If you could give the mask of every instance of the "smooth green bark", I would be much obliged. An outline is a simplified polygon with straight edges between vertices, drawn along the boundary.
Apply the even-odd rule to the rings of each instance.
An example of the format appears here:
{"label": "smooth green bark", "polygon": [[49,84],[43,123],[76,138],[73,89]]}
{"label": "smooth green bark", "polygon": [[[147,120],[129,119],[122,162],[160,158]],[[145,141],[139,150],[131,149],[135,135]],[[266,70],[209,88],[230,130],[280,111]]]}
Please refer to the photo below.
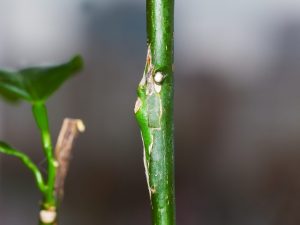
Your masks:
{"label": "smooth green bark", "polygon": [[147,24],[148,46],[148,52],[144,74],[137,91],[138,97],[135,108],[135,114],[141,131],[144,147],[144,161],[148,186],[151,202],[153,224],[158,225],[175,225],[175,205],[174,182],[174,154],[173,131],[173,33],[174,9],[174,0],[147,0]]}

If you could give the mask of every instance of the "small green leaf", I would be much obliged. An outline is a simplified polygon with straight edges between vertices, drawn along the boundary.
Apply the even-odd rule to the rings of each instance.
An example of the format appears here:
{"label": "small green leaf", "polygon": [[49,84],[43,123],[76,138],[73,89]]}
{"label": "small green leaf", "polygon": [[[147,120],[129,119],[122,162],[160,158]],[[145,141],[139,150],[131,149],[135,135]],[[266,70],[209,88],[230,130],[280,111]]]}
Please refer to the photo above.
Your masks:
{"label": "small green leaf", "polygon": [[13,101],[20,100],[24,100],[28,101],[32,103],[41,102],[45,102],[49,96],[51,96],[63,83],[65,81],[71,77],[82,68],[83,64],[82,58],[79,56],[74,56],[69,62],[59,65],[55,66],[43,67],[37,67],[29,68],[18,71],[10,71],[0,70],[0,95],[9,100]]}

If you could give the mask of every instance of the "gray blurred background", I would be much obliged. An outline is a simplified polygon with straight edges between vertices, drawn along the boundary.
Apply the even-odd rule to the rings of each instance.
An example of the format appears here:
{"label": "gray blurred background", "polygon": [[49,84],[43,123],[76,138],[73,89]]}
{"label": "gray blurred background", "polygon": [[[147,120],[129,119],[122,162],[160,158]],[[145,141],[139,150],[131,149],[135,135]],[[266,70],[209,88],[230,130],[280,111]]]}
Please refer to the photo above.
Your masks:
{"label": "gray blurred background", "polygon": [[[300,225],[300,28],[300,0],[230,0],[226,1],[208,0],[177,0],[176,4],[175,49],[175,119],[177,220],[180,225]],[[85,69],[80,75],[68,82],[48,102],[52,134],[55,141],[64,117],[83,118],[88,129],[77,141],[66,186],[66,192],[60,215],[62,225],[102,224],[107,225],[150,225],[150,211],[142,158],[142,145],[133,112],[136,95],[135,91],[143,70],[146,51],[145,2],[140,0],[0,0],[0,67],[19,69],[31,65],[64,62],[74,54],[81,53],[85,59]],[[0,225],[26,225],[36,224],[40,197],[30,172],[16,158],[0,155]],[[28,104],[13,106],[0,101],[0,138],[29,154],[44,172],[45,164],[38,133]]]}

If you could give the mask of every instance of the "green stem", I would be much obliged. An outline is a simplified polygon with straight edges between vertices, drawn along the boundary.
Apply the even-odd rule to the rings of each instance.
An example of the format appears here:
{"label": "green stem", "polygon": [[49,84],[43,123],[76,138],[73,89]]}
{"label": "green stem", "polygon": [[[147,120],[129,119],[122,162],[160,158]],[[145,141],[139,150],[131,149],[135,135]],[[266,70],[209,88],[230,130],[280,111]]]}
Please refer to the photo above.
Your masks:
{"label": "green stem", "polygon": [[46,189],[46,187],[43,180],[43,177],[39,169],[38,168],[27,155],[15,149],[11,148],[8,146],[0,146],[0,152],[9,155],[14,156],[20,159],[32,172],[35,178],[35,180],[39,189],[42,193],[45,193]]}
{"label": "green stem", "polygon": [[43,208],[47,209],[50,208],[56,207],[56,201],[54,189],[55,184],[56,168],[56,163],[54,155],[53,150],[50,132],[49,129],[48,118],[47,109],[44,103],[35,103],[32,107],[33,114],[40,132],[41,134],[42,141],[44,153],[47,159],[48,165],[48,171],[47,188],[46,192],[44,196]]}
{"label": "green stem", "polygon": [[148,52],[144,74],[137,91],[138,97],[135,108],[135,114],[141,131],[144,147],[144,161],[152,208],[152,216],[153,224],[158,225],[175,225],[175,205],[174,182],[174,155],[173,132],[173,40],[174,0],[147,0],[147,23],[148,45]]}

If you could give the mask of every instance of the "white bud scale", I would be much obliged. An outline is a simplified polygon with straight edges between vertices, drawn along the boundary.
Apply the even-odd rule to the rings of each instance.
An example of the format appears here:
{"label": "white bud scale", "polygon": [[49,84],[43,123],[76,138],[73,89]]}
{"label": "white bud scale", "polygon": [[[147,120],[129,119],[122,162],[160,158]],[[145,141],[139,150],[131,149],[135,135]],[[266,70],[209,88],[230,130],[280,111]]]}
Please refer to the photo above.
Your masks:
{"label": "white bud scale", "polygon": [[50,224],[54,222],[56,218],[56,212],[51,210],[41,210],[40,213],[40,218],[41,222],[42,222],[46,224]]}
{"label": "white bud scale", "polygon": [[164,77],[162,73],[160,72],[156,72],[154,76],[154,81],[157,83],[161,83],[162,82]]}

